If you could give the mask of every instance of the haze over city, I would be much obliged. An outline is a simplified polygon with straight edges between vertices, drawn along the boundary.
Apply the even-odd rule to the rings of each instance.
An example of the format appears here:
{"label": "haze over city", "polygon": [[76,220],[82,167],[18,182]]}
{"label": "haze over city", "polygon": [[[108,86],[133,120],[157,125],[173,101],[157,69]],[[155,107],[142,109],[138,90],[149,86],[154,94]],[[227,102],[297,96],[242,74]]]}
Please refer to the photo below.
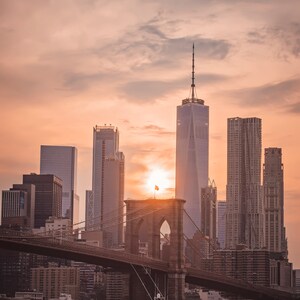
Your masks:
{"label": "haze over city", "polygon": [[[12,183],[21,182],[23,173],[39,172],[40,145],[69,145],[78,147],[78,184],[82,219],[84,218],[85,190],[91,188],[92,165],[93,125],[111,124],[118,127],[120,134],[120,149],[125,153],[125,198],[142,199],[153,196],[153,185],[161,186],[156,197],[174,197],[176,108],[190,93],[192,44],[195,43],[196,83],[197,94],[210,108],[210,128],[209,177],[215,180],[218,190],[218,200],[226,199],[227,117],[258,117],[262,119],[263,147],[281,147],[283,152],[285,192],[285,223],[287,230],[289,257],[295,268],[300,268],[298,233],[300,206],[299,170],[300,166],[299,149],[300,77],[299,73],[300,61],[300,5],[298,1],[242,1],[234,0],[223,3],[216,1],[124,1],[120,2],[104,1],[9,1],[0,2],[1,67],[0,94],[1,108],[0,189],[8,189]],[[157,182],[152,178],[156,171],[162,175]]]}

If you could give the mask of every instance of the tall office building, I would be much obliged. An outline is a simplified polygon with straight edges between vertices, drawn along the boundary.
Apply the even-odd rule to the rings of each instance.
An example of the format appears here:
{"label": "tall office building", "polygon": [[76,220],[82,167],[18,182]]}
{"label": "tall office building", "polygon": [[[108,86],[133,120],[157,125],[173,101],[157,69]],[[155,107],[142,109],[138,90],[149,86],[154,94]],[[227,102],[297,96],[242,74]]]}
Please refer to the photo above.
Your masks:
{"label": "tall office building", "polygon": [[87,217],[92,218],[86,220],[87,224],[100,223],[104,231],[104,244],[107,246],[118,245],[122,240],[123,224],[121,223],[123,211],[124,189],[124,156],[122,152],[119,152],[119,134],[118,129],[113,126],[95,126],[93,133],[93,165],[92,188],[93,195],[92,204],[89,200],[88,204],[93,207],[93,215],[91,214]]}
{"label": "tall office building", "polygon": [[265,160],[263,172],[264,201],[265,209],[265,231],[266,245],[267,249],[273,252],[281,252],[287,254],[287,243],[285,235],[284,218],[284,208],[283,175],[282,152],[281,148],[265,148]]}
{"label": "tall office building", "polygon": [[[209,132],[209,107],[204,104],[204,100],[197,98],[196,94],[195,85],[194,50],[193,45],[192,66],[192,75],[191,94],[189,98],[182,100],[182,105],[177,106],[177,119],[176,142],[176,180],[175,197],[186,200],[185,209],[200,229],[201,223],[200,219],[201,213],[201,188],[206,187],[208,183],[208,149],[209,144],[208,140]],[[197,229],[192,223],[187,220],[184,223],[184,231],[190,239]]]}
{"label": "tall office building", "polygon": [[34,223],[34,228],[44,227],[47,219],[51,216],[56,217],[61,217],[62,193],[62,182],[59,178],[54,175],[45,175],[31,174],[29,175],[23,175],[23,184],[31,184],[35,185],[35,200]]}
{"label": "tall office building", "polygon": [[226,224],[226,201],[218,201],[217,204],[217,238],[220,248],[223,249],[225,248],[225,242]]}
{"label": "tall office building", "polygon": [[77,150],[75,147],[67,146],[56,146],[42,145],[40,153],[40,174],[52,174],[60,178],[62,181],[63,188],[62,193],[62,217],[66,217],[71,219],[76,224],[79,220],[79,197],[77,194]]}
{"label": "tall office building", "polygon": [[257,118],[229,118],[228,123],[227,158],[227,201],[226,224],[226,248],[235,249],[237,244],[244,244],[250,249],[256,249],[264,247],[264,212],[262,195],[261,180],[261,119]]}
{"label": "tall office building", "polygon": [[213,180],[207,187],[201,189],[201,230],[204,235],[208,237],[213,242],[217,241],[216,240],[216,216],[217,212],[216,208],[217,200],[217,189]]}

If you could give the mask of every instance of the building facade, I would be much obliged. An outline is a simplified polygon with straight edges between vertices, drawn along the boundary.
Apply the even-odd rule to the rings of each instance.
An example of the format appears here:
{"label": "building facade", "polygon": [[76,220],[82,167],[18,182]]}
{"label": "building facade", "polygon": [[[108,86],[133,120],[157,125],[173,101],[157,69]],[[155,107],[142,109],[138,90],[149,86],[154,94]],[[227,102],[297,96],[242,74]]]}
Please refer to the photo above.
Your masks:
{"label": "building facade", "polygon": [[[177,106],[177,118],[176,141],[176,178],[175,197],[186,200],[185,209],[200,229],[201,223],[200,219],[201,213],[201,188],[206,187],[208,183],[208,169],[209,127],[209,107],[204,104],[204,100],[196,98],[194,78],[194,50],[193,53],[193,61],[192,76],[191,95],[189,98],[182,100],[182,105]],[[184,226],[184,232],[190,239],[197,230],[194,225],[186,220]]]}
{"label": "building facade", "polygon": [[117,128],[113,126],[95,126],[93,132],[93,165],[92,188],[92,198],[88,203],[87,211],[88,213],[86,221],[88,225],[96,224],[100,224],[100,228],[103,229],[104,237],[104,244],[107,246],[115,246],[122,242],[123,224],[122,222],[124,193],[124,166],[125,158],[123,153],[119,151],[119,132]]}
{"label": "building facade", "polygon": [[265,230],[266,246],[268,250],[275,252],[280,252],[287,256],[287,243],[285,235],[284,218],[284,191],[282,155],[282,150],[279,148],[265,148],[265,161],[263,169],[264,204],[265,206]]}
{"label": "building facade", "polygon": [[77,150],[75,147],[67,146],[58,146],[42,145],[40,152],[40,174],[52,174],[58,177],[62,180],[62,217],[66,217],[71,219],[76,224],[79,220],[79,197],[77,194]]}
{"label": "building facade", "polygon": [[217,201],[217,238],[219,245],[220,248],[223,249],[225,248],[225,243],[226,225],[226,201]]}
{"label": "building facade", "polygon": [[23,175],[23,184],[31,184],[35,185],[35,201],[34,224],[34,228],[45,227],[46,220],[51,216],[56,217],[61,217],[62,197],[62,180],[54,175],[45,175],[31,174],[29,175]]}
{"label": "building facade", "polygon": [[264,247],[264,212],[261,182],[261,119],[257,118],[229,118],[228,123],[227,156],[227,192],[226,229],[226,248],[231,249],[235,249],[238,244],[244,244],[250,249],[259,249]]}
{"label": "building facade", "polygon": [[12,225],[16,225],[22,227],[27,227],[29,222],[27,211],[27,202],[29,201],[27,198],[27,193],[24,191],[9,190],[7,191],[2,191],[2,225],[7,226]]}
{"label": "building facade", "polygon": [[217,203],[217,189],[213,181],[210,185],[206,187],[201,189],[201,229],[202,233],[210,239],[213,244],[216,240],[217,227],[217,219],[216,221],[217,211],[216,207]]}
{"label": "building facade", "polygon": [[43,293],[46,300],[53,298],[59,298],[61,293],[69,293],[72,295],[72,299],[79,300],[80,277],[79,268],[71,267],[47,267],[49,268],[41,267],[36,268],[31,268],[31,289]]}
{"label": "building facade", "polygon": [[85,211],[85,216],[86,224],[85,222],[86,230],[90,230],[93,228],[94,222],[93,217],[94,219],[94,207],[93,194],[92,190],[86,190],[85,197],[86,208]]}

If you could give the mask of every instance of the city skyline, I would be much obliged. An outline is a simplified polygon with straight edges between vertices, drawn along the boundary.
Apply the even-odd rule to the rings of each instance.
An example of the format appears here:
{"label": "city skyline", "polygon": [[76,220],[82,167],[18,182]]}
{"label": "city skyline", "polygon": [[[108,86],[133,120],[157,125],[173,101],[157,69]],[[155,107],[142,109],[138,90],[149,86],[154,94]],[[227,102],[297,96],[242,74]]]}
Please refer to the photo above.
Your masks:
{"label": "city skyline", "polygon": [[[144,183],[151,169],[159,167],[167,171],[172,182],[170,193],[174,195],[176,107],[180,101],[188,96],[190,81],[190,46],[195,42],[197,66],[196,77],[198,92],[210,107],[210,173],[216,182],[219,199],[224,199],[226,182],[226,120],[230,117],[258,117],[263,119],[263,147],[282,147],[285,170],[285,217],[290,259],[296,267],[300,267],[298,233],[300,205],[298,200],[300,193],[298,186],[300,165],[298,137],[299,120],[299,43],[299,10],[293,9],[298,5],[297,1],[261,1],[235,1],[223,3],[200,1],[194,4],[192,12],[180,2],[165,3],[153,2],[141,3],[133,1],[128,2],[131,11],[125,11],[119,4],[107,3],[104,7],[95,1],[39,4],[35,1],[20,3],[13,1],[2,1],[1,36],[3,42],[1,49],[2,77],[1,94],[1,135],[6,142],[1,145],[1,163],[0,174],[1,190],[9,188],[13,182],[21,182],[22,174],[39,171],[39,148],[41,144],[69,145],[78,147],[78,174],[79,192],[82,208],[85,190],[91,189],[92,141],[90,130],[96,124],[112,124],[118,127],[122,133],[121,148],[126,156],[126,169],[125,198],[143,198],[151,196],[153,192],[145,191]],[[122,12],[122,21],[117,15]]]}

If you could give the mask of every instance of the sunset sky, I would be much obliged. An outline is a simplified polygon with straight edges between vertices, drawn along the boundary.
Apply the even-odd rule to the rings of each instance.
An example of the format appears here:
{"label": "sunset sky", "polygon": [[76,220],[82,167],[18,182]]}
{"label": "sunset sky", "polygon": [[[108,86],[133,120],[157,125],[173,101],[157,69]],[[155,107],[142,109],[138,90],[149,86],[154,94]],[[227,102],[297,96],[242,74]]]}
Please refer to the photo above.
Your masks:
{"label": "sunset sky", "polygon": [[226,183],[226,145],[227,117],[261,117],[263,126],[263,147],[281,147],[283,151],[285,186],[285,222],[288,236],[289,256],[295,267],[300,268],[300,154],[300,2],[296,0],[233,0],[229,1],[203,0],[125,0],[121,1],[73,0],[25,0],[0,0],[0,137],[0,189],[9,189],[13,183],[21,183],[23,174],[39,171],[40,144],[77,146],[78,150],[78,188],[83,216],[85,201],[84,191],[91,188],[92,142],[93,126],[108,124],[118,126],[120,133],[120,148],[126,156],[126,174],[125,197],[133,199],[151,197],[153,193],[149,187],[149,179],[157,168],[165,175],[164,183],[171,182],[160,194],[165,197],[174,196],[176,108],[190,93],[192,44],[195,43],[196,77],[196,93],[210,108],[210,178],[215,180],[218,190],[218,199],[225,199]]}

